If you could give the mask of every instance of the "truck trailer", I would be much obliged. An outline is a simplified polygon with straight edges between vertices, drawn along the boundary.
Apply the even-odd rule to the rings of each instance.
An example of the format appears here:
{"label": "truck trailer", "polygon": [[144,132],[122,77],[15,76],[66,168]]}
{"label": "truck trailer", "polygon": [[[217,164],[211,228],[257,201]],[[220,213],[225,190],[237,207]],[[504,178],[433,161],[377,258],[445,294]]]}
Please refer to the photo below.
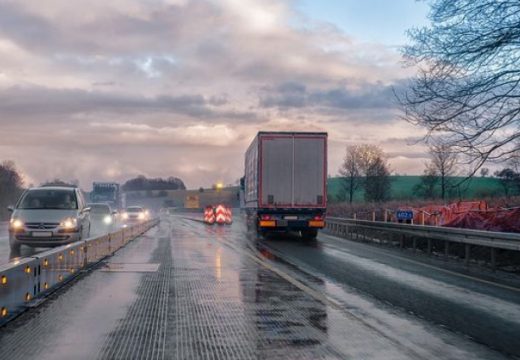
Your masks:
{"label": "truck trailer", "polygon": [[244,192],[244,205],[249,223],[254,225],[258,233],[262,235],[272,232],[284,232],[297,231],[305,238],[316,238],[319,229],[324,228],[327,201],[326,190],[327,168],[327,133],[317,132],[259,132],[247,150],[245,156],[245,174],[243,182]]}
{"label": "truck trailer", "polygon": [[120,190],[120,186],[118,183],[106,182],[93,182],[93,189],[90,194],[90,198],[91,202],[96,203],[106,203],[110,205],[113,209],[121,209],[125,207],[125,203],[123,195]]}

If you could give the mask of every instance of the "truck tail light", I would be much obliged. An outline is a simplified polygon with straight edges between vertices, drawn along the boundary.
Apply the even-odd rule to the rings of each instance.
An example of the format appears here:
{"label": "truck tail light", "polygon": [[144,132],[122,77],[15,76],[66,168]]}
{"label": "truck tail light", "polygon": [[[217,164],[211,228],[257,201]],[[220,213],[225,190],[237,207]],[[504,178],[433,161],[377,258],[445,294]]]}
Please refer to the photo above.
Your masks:
{"label": "truck tail light", "polygon": [[260,218],[262,221],[266,221],[273,220],[273,217],[270,215],[261,215]]}
{"label": "truck tail light", "polygon": [[276,221],[272,220],[260,220],[259,225],[261,227],[276,227]]}
{"label": "truck tail light", "polygon": [[308,222],[309,227],[318,228],[322,228],[325,226],[324,217],[323,215],[316,215]]}

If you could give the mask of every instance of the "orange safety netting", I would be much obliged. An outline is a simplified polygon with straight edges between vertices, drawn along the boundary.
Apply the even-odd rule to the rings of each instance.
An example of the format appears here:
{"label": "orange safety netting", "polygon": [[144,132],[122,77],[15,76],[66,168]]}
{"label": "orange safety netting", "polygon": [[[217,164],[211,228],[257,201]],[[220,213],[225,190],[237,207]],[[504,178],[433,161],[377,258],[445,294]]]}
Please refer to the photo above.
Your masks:
{"label": "orange safety netting", "polygon": [[488,208],[486,201],[461,201],[447,205],[435,205],[412,209],[414,214],[413,222],[417,224],[432,225],[493,231],[504,232],[520,232],[520,208],[512,209],[498,209]]}

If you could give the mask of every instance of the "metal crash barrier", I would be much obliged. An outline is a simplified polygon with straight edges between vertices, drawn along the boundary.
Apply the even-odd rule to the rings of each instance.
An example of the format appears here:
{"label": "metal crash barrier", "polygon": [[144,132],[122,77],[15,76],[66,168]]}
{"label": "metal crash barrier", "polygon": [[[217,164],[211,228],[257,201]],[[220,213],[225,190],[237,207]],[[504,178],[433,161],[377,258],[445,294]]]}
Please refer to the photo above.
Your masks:
{"label": "metal crash barrier", "polygon": [[142,223],[133,225],[105,235],[65,245],[25,258],[19,259],[7,264],[0,266],[0,326],[4,324],[23,311],[30,305],[35,298],[41,297],[65,283],[78,274],[80,270],[87,268],[113,253],[154,226],[158,224],[159,219],[153,219]]}
{"label": "metal crash barrier", "polygon": [[433,241],[439,241],[444,243],[444,254],[447,256],[450,252],[450,244],[461,244],[464,248],[464,262],[468,265],[473,247],[489,248],[489,262],[492,268],[496,268],[498,250],[520,252],[520,234],[458,228],[394,223],[386,222],[350,219],[329,217],[326,224],[326,231],[337,236],[353,239],[368,239],[367,231],[377,232],[386,236],[391,233],[399,235],[400,248],[404,248],[404,239],[407,236],[412,238],[412,248],[415,250],[418,244],[418,238],[426,243],[426,252],[431,255],[432,249]]}

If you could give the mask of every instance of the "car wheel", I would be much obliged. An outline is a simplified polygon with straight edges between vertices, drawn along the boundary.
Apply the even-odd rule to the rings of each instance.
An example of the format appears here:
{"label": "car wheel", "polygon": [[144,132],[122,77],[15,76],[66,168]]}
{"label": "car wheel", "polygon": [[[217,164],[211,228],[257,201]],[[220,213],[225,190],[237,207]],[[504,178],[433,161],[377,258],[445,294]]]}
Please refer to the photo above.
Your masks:
{"label": "car wheel", "polygon": [[[21,244],[14,242],[11,238],[9,242],[10,248],[11,253],[14,253],[19,254],[20,253],[21,245]],[[14,256],[18,256],[20,255],[16,255]]]}

